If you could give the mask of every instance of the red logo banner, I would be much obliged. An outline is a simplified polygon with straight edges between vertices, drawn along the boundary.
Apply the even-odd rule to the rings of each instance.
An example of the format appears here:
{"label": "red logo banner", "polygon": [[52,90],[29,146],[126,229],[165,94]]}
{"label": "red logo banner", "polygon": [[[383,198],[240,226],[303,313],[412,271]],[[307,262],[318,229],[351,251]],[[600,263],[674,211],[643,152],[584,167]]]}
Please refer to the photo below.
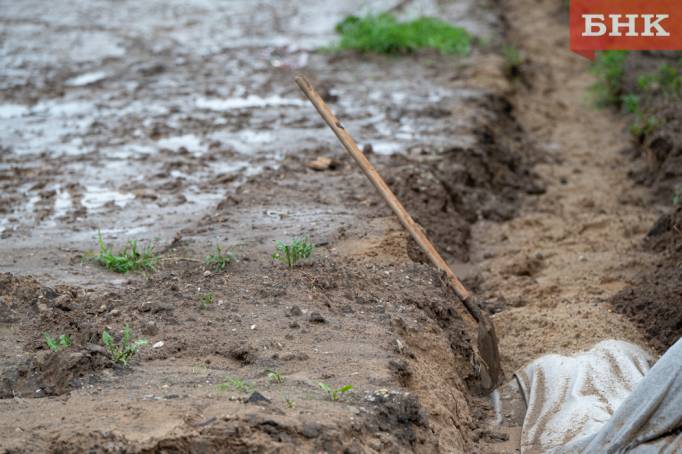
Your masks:
{"label": "red logo banner", "polygon": [[570,0],[570,50],[593,60],[597,50],[682,50],[682,0]]}

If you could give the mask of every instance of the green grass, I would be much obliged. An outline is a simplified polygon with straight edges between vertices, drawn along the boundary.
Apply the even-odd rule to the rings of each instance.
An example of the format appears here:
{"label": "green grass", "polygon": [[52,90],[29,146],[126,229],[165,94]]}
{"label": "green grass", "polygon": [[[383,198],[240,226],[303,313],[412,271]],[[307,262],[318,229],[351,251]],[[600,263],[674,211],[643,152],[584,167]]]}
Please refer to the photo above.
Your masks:
{"label": "green grass", "polygon": [[126,273],[139,270],[148,271],[154,271],[155,266],[159,259],[153,250],[154,244],[150,243],[140,250],[136,240],[129,241],[126,247],[117,253],[114,253],[113,246],[107,247],[102,237],[101,232],[98,232],[98,242],[100,250],[98,254],[94,257],[95,261],[111,271],[122,273]]}
{"label": "green grass", "polygon": [[592,90],[597,106],[619,106],[623,89],[623,80],[625,73],[625,64],[627,57],[627,51],[606,51],[598,53],[596,58],[590,69],[597,78],[597,83],[593,85]]}
{"label": "green grass", "polygon": [[266,372],[268,379],[271,383],[281,384],[284,383],[284,378],[279,372],[272,370],[266,370]]}
{"label": "green grass", "polygon": [[205,262],[206,266],[212,269],[217,272],[225,269],[227,265],[234,261],[234,255],[229,252],[224,252],[219,244],[216,244],[215,252],[205,257]]}
{"label": "green grass", "polygon": [[210,307],[211,307],[214,302],[214,295],[211,291],[200,296],[200,309],[204,310],[209,308]]}
{"label": "green grass", "polygon": [[663,64],[658,69],[656,76],[658,82],[661,89],[665,95],[674,98],[679,97],[682,82],[682,78],[680,75],[680,70],[674,66],[669,64]]}
{"label": "green grass", "polygon": [[57,339],[52,338],[48,333],[44,333],[43,337],[47,345],[52,352],[57,352],[72,345],[72,342],[69,336],[64,334],[60,335]]}
{"label": "green grass", "polygon": [[675,188],[672,200],[673,204],[673,205],[677,205],[682,204],[682,184],[678,184]]}
{"label": "green grass", "polygon": [[238,378],[234,378],[226,376],[224,382],[217,385],[217,389],[220,391],[227,391],[232,389],[238,392],[245,393],[250,393],[255,389],[254,386],[243,380]]}
{"label": "green grass", "polygon": [[620,102],[625,112],[634,115],[629,130],[634,139],[641,142],[661,125],[659,118],[652,114],[652,106],[655,99],[662,97],[675,102],[679,100],[682,83],[682,61],[675,65],[665,63],[660,65],[655,72],[637,75],[635,87],[633,87],[634,93],[623,94],[620,98]]}
{"label": "green grass", "polygon": [[507,77],[515,78],[519,77],[521,71],[521,67],[524,61],[523,55],[521,53],[516,47],[509,45],[504,45],[502,48],[502,55],[505,61],[504,66],[505,73],[509,76]]}
{"label": "green grass", "polygon": [[126,324],[123,330],[122,340],[117,344],[114,340],[113,336],[105,329],[102,333],[102,343],[114,362],[121,364],[124,366],[128,366],[129,362],[143,345],[147,344],[147,341],[143,339],[139,339],[131,343],[131,334],[129,326]]}
{"label": "green grass", "polygon": [[344,394],[352,390],[352,385],[348,385],[342,386],[338,388],[334,388],[324,383],[318,383],[318,386],[326,393],[328,398],[332,401],[336,401],[340,399]]}
{"label": "green grass", "polygon": [[292,240],[289,244],[279,241],[276,242],[276,249],[272,256],[272,258],[285,264],[291,269],[300,261],[310,257],[314,248],[307,238],[297,238]]}
{"label": "green grass", "polygon": [[384,54],[408,54],[420,49],[434,49],[444,54],[466,55],[470,52],[472,36],[464,29],[435,18],[423,17],[411,21],[401,22],[388,13],[363,16],[348,16],[335,27],[341,38],[336,48],[347,49]]}

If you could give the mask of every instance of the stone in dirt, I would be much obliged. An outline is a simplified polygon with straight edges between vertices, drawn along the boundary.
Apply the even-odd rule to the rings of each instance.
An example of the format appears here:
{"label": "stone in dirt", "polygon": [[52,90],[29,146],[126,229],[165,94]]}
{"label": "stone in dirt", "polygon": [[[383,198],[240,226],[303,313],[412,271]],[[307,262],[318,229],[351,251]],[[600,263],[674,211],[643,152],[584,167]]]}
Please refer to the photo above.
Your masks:
{"label": "stone in dirt", "polygon": [[320,171],[328,170],[332,170],[336,169],[339,165],[337,161],[331,158],[327,157],[319,157],[314,160],[307,163],[305,166],[313,170]]}
{"label": "stone in dirt", "polygon": [[309,322],[312,323],[317,323],[321,324],[322,323],[326,323],[326,319],[318,312],[312,312],[309,317]]}
{"label": "stone in dirt", "polygon": [[260,405],[270,403],[270,399],[267,398],[263,395],[257,391],[255,391],[246,399],[245,403],[250,404],[255,404]]}

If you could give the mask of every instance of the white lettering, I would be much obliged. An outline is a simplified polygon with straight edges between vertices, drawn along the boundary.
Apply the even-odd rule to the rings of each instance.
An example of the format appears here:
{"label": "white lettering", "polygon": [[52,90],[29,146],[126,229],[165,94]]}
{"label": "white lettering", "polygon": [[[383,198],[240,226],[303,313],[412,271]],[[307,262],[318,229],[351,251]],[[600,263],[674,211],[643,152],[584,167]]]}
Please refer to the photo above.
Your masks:
{"label": "white lettering", "polygon": [[[659,23],[670,16],[667,14],[659,14],[655,15],[655,19],[652,23],[653,14],[643,14],[642,16],[644,19],[644,31],[640,36],[670,36],[670,33],[665,30]],[[654,27],[656,29],[656,33],[651,32]]]}
{"label": "white lettering", "polygon": [[[604,15],[598,14],[583,14],[582,16],[585,22],[585,30],[582,34],[582,36],[602,36],[606,34],[607,28],[603,22],[605,18]],[[599,30],[595,32],[595,26]],[[603,21],[601,22],[595,22],[595,20]]]}
{"label": "white lettering", "polygon": [[627,22],[621,22],[620,19],[624,15],[616,14],[610,14],[612,29],[608,36],[622,36],[620,29],[623,28],[627,28],[626,36],[638,36],[636,28],[636,20],[638,16],[637,14],[629,14],[625,15]]}

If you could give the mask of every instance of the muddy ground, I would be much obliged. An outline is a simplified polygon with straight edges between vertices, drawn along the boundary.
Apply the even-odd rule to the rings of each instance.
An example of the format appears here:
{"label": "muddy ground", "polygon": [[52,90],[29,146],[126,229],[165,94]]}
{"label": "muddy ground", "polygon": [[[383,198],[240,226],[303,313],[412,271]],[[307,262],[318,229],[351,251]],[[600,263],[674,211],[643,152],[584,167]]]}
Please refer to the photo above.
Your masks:
{"label": "muddy ground", "polygon": [[[493,407],[479,395],[469,332],[453,306],[458,304],[293,84],[294,73],[306,73],[467,285],[484,297],[497,325],[507,374],[545,352],[573,352],[606,338],[626,339],[651,348],[652,330],[612,311],[608,301],[635,285],[637,275],[653,268],[659,255],[640,244],[665,207],[650,202],[650,192],[627,176],[634,163],[621,151],[630,145],[623,118],[590,107],[581,96],[593,81],[583,60],[566,52],[561,2],[376,2],[374,10],[393,8],[400,15],[431,14],[465,26],[480,39],[469,57],[445,57],[429,52],[399,58],[319,51],[334,40],[333,25],[345,15],[362,10],[360,3],[240,2],[74,2],[2,2],[1,140],[0,169],[0,272],[0,447],[9,452],[218,452],[514,452],[515,428],[497,426]],[[88,259],[100,230],[106,241],[121,247],[127,240],[154,241],[161,258],[154,273],[113,274]],[[103,328],[119,334],[125,324],[149,341],[127,369],[113,363],[99,344]],[[307,235],[317,247],[311,260],[291,270],[271,260],[275,240]],[[512,78],[498,47],[510,41],[526,55],[521,78]],[[220,273],[207,268],[202,261],[218,242],[238,258]],[[71,335],[75,345],[55,355],[43,343],[42,333]],[[330,401],[317,384],[354,387],[338,401]],[[332,167],[314,171],[309,163],[320,157],[332,158]],[[267,370],[280,372],[284,383],[272,383]],[[208,292],[215,297],[210,305],[200,303]]]}

